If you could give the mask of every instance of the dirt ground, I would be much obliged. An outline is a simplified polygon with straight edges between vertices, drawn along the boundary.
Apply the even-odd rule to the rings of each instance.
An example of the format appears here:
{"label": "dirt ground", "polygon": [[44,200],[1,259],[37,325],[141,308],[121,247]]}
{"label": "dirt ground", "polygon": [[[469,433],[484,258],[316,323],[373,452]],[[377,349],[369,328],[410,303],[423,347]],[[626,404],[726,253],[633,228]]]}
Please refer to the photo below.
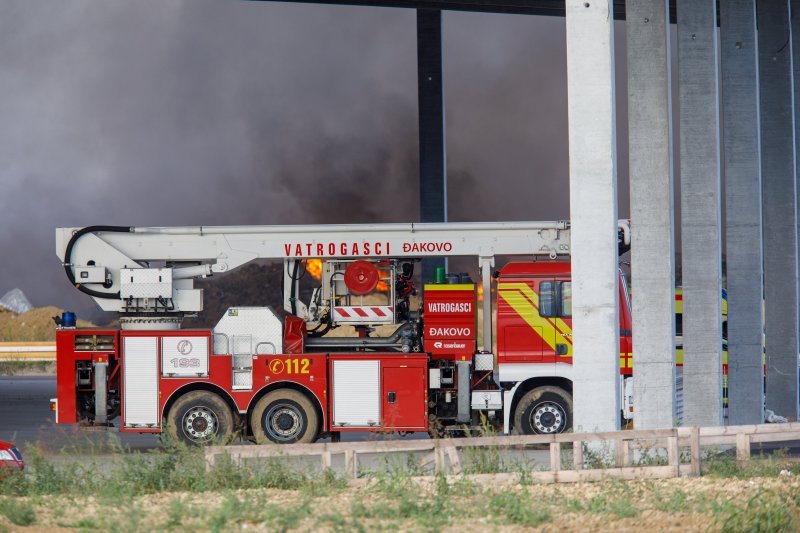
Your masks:
{"label": "dirt ground", "polygon": [[[43,342],[55,340],[55,326],[52,317],[61,315],[62,310],[52,306],[36,308],[22,314],[18,314],[4,310],[0,310],[0,342]],[[78,320],[77,327],[94,327],[93,323],[83,320]]]}
{"label": "dirt ground", "polygon": [[28,507],[33,511],[27,520],[17,516],[17,521],[27,525],[14,524],[0,509],[0,527],[13,531],[51,531],[64,529],[185,530],[249,530],[346,531],[356,530],[519,531],[797,531],[800,479],[787,471],[786,475],[740,479],[709,477],[625,482],[619,481],[574,484],[493,486],[475,483],[466,478],[450,478],[448,483],[429,478],[427,482],[380,480],[359,488],[342,486],[304,487],[299,490],[256,489],[203,493],[156,493],[121,501],[101,494],[76,498],[48,496],[17,499],[16,509]]}

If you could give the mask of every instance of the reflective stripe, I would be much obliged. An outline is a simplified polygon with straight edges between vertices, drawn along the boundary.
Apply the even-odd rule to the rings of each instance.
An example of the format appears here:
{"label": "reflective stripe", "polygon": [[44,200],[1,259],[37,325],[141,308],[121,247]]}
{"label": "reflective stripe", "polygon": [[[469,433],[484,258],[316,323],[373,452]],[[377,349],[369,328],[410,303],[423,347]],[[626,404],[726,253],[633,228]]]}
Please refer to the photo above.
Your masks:
{"label": "reflective stripe", "polygon": [[559,332],[567,348],[567,353],[561,357],[572,358],[572,347],[571,330],[561,319],[552,320],[540,316],[538,296],[527,283],[500,283],[498,287],[498,295],[538,334],[537,327],[541,330],[541,337],[551,350],[556,351],[555,333]]}

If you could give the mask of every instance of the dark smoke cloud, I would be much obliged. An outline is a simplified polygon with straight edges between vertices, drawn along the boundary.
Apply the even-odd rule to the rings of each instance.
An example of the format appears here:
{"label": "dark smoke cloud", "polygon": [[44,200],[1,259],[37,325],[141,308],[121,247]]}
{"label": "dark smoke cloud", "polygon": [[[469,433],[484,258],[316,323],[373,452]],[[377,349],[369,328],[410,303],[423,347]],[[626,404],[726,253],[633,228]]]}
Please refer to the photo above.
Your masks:
{"label": "dark smoke cloud", "polygon": [[[68,286],[54,252],[54,227],[97,224],[184,225],[415,221],[418,216],[415,14],[408,10],[209,0],[64,0],[5,0],[0,6],[0,279],[0,292],[20,286],[36,305],[55,305],[93,312],[92,301]],[[568,218],[566,79],[563,19],[448,13],[444,17],[447,106],[447,138],[451,220],[535,220]],[[628,187],[621,174],[620,187],[626,202]],[[620,149],[621,169],[627,155]]]}

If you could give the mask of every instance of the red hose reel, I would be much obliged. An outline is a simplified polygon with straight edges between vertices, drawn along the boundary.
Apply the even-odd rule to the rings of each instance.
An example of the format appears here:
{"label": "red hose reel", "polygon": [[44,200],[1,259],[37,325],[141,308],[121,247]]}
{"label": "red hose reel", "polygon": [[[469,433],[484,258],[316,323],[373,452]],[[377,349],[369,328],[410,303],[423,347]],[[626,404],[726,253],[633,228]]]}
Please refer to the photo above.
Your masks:
{"label": "red hose reel", "polygon": [[344,281],[350,293],[357,295],[366,295],[374,291],[378,284],[380,276],[378,268],[376,264],[362,260],[357,260],[350,264],[346,269],[344,275]]}

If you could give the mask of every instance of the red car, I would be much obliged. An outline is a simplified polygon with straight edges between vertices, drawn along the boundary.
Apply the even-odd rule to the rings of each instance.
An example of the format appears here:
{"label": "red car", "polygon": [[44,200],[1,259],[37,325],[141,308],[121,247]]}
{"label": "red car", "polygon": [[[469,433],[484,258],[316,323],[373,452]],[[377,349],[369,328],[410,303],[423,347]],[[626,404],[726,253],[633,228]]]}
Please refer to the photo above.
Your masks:
{"label": "red car", "polygon": [[0,469],[8,467],[20,470],[24,470],[25,464],[22,455],[13,443],[0,440]]}

